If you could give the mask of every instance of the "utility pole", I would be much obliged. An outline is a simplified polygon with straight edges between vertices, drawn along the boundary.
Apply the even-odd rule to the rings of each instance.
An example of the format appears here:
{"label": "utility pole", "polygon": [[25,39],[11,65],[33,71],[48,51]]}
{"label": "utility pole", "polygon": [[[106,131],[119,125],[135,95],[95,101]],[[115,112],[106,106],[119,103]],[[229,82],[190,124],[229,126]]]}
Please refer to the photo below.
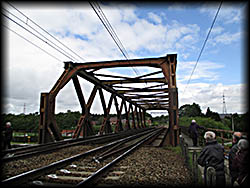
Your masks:
{"label": "utility pole", "polygon": [[234,126],[233,115],[231,116],[232,120],[232,131],[234,131]]}

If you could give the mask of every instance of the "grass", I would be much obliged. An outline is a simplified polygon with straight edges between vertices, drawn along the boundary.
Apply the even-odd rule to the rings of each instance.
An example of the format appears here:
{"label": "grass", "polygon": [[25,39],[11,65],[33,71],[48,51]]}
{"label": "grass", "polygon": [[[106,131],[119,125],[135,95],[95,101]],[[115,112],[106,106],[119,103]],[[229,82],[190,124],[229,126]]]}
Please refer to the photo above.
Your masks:
{"label": "grass", "polygon": [[[203,185],[203,181],[204,183],[202,176],[202,174],[199,168],[197,166],[198,170],[198,180],[197,185]],[[189,152],[188,155],[189,157],[188,164],[191,169],[191,172],[193,167],[194,163],[193,165],[192,153]],[[197,156],[198,159],[200,153],[198,151]]]}
{"label": "grass", "polygon": [[37,142],[28,142],[30,143],[26,142],[11,142],[11,145],[16,144],[28,144],[32,145],[33,144],[37,144]]}
{"label": "grass", "polygon": [[15,132],[14,130],[13,135],[15,137],[19,137],[32,136],[38,136],[38,133],[30,133],[26,132],[28,133],[22,132]]}
{"label": "grass", "polygon": [[178,154],[178,155],[182,155],[181,147],[179,146],[174,147],[172,146],[167,146],[163,147],[163,149],[168,150],[170,150]]}

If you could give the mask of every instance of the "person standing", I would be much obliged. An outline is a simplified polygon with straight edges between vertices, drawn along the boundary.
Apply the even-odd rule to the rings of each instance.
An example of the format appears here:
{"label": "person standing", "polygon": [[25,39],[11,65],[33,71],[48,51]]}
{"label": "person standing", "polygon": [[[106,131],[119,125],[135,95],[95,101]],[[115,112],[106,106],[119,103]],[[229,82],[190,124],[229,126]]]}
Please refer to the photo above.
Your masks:
{"label": "person standing", "polygon": [[192,120],[192,121],[188,129],[188,132],[190,136],[191,137],[193,142],[193,146],[196,147],[197,145],[198,135],[199,137],[198,129],[204,129],[204,127],[198,125],[195,120]]}
{"label": "person standing", "polygon": [[232,146],[229,152],[229,168],[231,179],[231,185],[233,186],[238,176],[239,169],[236,166],[236,168],[232,165],[235,158],[236,154],[239,149],[238,144],[237,144],[242,137],[242,134],[239,132],[234,132],[233,136],[232,137]]}
{"label": "person standing", "polygon": [[197,163],[203,167],[205,167],[204,172],[205,175],[208,167],[212,167],[215,169],[216,175],[216,186],[225,186],[225,182],[224,163],[224,147],[219,144],[218,143],[215,137],[216,137],[215,133],[211,131],[207,131],[204,136],[205,140],[205,146],[202,150],[197,160]]}
{"label": "person standing", "polygon": [[249,186],[249,176],[248,172],[249,168],[249,154],[248,147],[249,149],[249,144],[248,140],[244,139],[240,139],[237,145],[239,149],[238,150],[232,164],[233,168],[237,168],[238,170],[238,175],[237,180],[236,180],[239,185],[243,187]]}
{"label": "person standing", "polygon": [[6,126],[4,140],[4,148],[5,150],[7,146],[7,149],[11,149],[11,142],[12,138],[13,130],[11,126],[11,124],[12,123],[8,122],[7,121]]}

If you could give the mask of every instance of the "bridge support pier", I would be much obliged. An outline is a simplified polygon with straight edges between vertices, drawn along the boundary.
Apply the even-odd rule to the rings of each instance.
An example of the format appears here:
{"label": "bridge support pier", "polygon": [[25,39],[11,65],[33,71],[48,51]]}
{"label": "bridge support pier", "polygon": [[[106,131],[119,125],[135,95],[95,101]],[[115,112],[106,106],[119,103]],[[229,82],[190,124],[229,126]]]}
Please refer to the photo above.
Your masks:
{"label": "bridge support pier", "polygon": [[167,138],[163,145],[169,145],[175,146],[179,145],[179,126],[178,119],[179,121],[178,108],[178,92],[176,84],[176,61],[177,56],[174,54],[170,56],[169,55],[166,62],[161,65],[162,69],[163,72],[168,82],[169,102],[169,106],[168,110],[169,116],[169,130]]}
{"label": "bridge support pier", "polygon": [[51,97],[49,93],[41,93],[40,104],[40,111],[39,130],[39,137],[38,142],[39,144],[51,142],[57,140],[57,141],[63,139],[61,135],[58,127],[56,124],[55,115],[54,117],[55,105],[55,100],[51,100]]}

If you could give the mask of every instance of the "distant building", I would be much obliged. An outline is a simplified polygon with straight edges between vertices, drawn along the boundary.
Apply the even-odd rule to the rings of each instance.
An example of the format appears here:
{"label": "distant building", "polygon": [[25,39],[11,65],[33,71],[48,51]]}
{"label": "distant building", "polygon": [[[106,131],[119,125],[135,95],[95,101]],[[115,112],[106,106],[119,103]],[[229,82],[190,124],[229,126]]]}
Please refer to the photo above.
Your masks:
{"label": "distant building", "polygon": [[74,130],[62,130],[61,132],[62,136],[72,136],[74,132]]}

